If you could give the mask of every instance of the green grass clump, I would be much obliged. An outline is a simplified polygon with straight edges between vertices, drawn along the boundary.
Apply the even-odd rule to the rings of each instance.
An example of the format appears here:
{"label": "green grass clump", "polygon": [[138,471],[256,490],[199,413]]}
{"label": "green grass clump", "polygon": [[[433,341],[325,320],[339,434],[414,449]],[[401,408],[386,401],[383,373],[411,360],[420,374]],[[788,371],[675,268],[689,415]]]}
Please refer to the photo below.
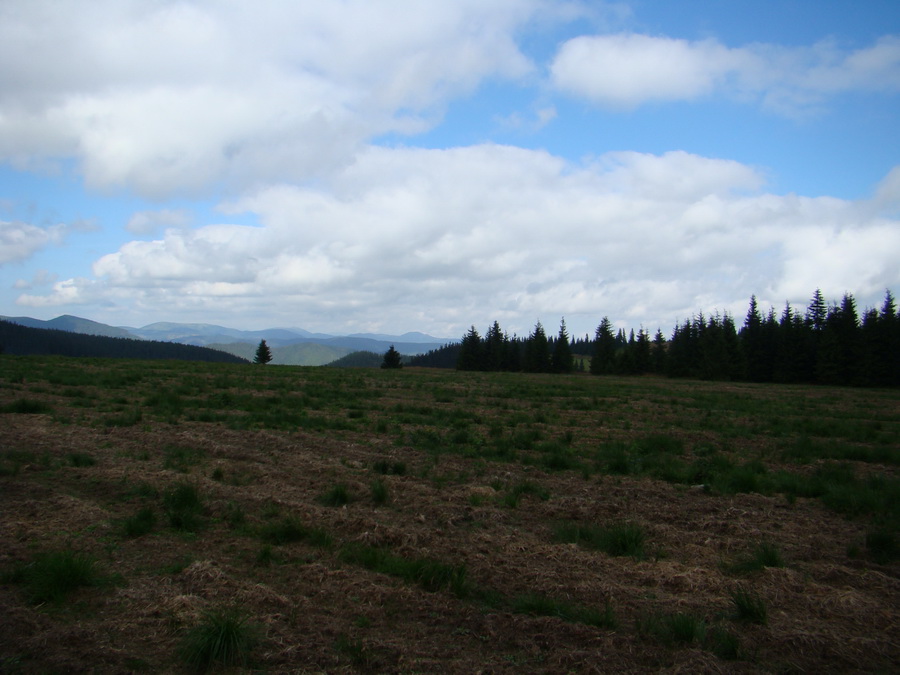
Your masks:
{"label": "green grass clump", "polygon": [[726,566],[727,570],[733,573],[740,574],[746,574],[758,571],[768,567],[778,568],[786,566],[785,560],[781,552],[775,544],[767,541],[761,541],[754,546],[748,553],[740,557],[730,565]]}
{"label": "green grass clump", "polygon": [[730,591],[730,596],[735,608],[735,615],[738,620],[759,625],[767,625],[768,620],[767,607],[764,599],[755,592],[743,586],[738,586]]}
{"label": "green grass clump", "polygon": [[396,461],[394,462],[390,462],[386,460],[378,460],[373,465],[373,470],[377,473],[383,475],[395,475],[402,476],[406,474],[407,470],[405,463]]}
{"label": "green grass clump", "polygon": [[606,526],[597,526],[581,524],[574,522],[566,522],[558,525],[555,532],[556,540],[565,543],[574,543],[591,550],[598,550],[612,556],[629,556],[639,559],[644,557],[645,551],[646,536],[642,527],[636,523],[624,522],[612,523]]}
{"label": "green grass clump", "polygon": [[249,623],[246,616],[234,608],[210,610],[204,613],[201,622],[187,631],[180,646],[180,655],[187,666],[199,672],[204,672],[214,667],[247,666],[253,650],[259,641],[256,627]]}
{"label": "green grass clump", "polygon": [[503,497],[503,501],[506,506],[510,508],[516,508],[524,495],[534,496],[543,501],[549,500],[549,491],[538,484],[531,481],[525,480],[517,483],[510,488]]}
{"label": "green grass clump", "polygon": [[281,545],[301,541],[305,539],[309,536],[309,529],[294,517],[286,517],[276,521],[263,524],[258,530],[259,537],[265,542],[276,545]]}
{"label": "green grass clump", "polygon": [[47,414],[52,412],[53,408],[48,404],[44,402],[25,398],[20,398],[6,405],[0,407],[0,413],[31,414]]}
{"label": "green grass clump", "polygon": [[246,521],[246,515],[239,503],[233,501],[229,501],[226,506],[223,518],[231,529],[236,529],[242,527]]}
{"label": "green grass clump", "polygon": [[196,532],[203,524],[202,518],[203,506],[200,494],[196,486],[189,483],[181,483],[176,485],[166,493],[163,498],[166,513],[170,527],[185,532]]}
{"label": "green grass clump", "polygon": [[578,623],[612,630],[618,626],[611,604],[607,602],[602,610],[596,608],[579,606],[540,594],[534,593],[529,593],[514,597],[510,603],[512,611],[522,614],[556,617],[571,623]]}
{"label": "green grass clump", "polygon": [[191,467],[200,464],[205,456],[205,451],[199,448],[189,446],[175,445],[170,444],[164,447],[163,451],[164,455],[164,468],[173,469],[182,473],[188,473]]}
{"label": "green grass clump", "polygon": [[679,612],[671,614],[665,614],[655,613],[642,615],[636,622],[637,633],[655,638],[666,646],[702,644],[706,638],[707,628],[705,620],[693,614],[686,612]]}
{"label": "green grass clump", "polygon": [[349,490],[345,484],[340,483],[333,486],[327,491],[319,497],[318,501],[324,506],[337,507],[343,506],[347,504],[351,501],[351,496]]}
{"label": "green grass clump", "polygon": [[94,466],[96,463],[96,459],[92,456],[86,453],[78,452],[74,452],[67,455],[68,462],[71,466],[80,468]]}
{"label": "green grass clump", "polygon": [[426,558],[407,558],[392,553],[384,548],[353,543],[345,546],[340,550],[340,557],[343,562],[358,565],[373,571],[400,578],[407,582],[419,584],[427,591],[434,592],[446,589],[459,597],[466,595],[468,589],[465,566],[449,564]]}
{"label": "green grass clump", "polygon": [[59,602],[69,593],[77,588],[97,585],[101,578],[97,570],[96,561],[89,555],[68,549],[59,551],[47,552],[36,556],[32,562],[14,569],[9,580],[23,585],[31,601],[37,604],[48,602]]}
{"label": "green grass clump", "polygon": [[152,530],[156,523],[156,515],[154,511],[151,507],[144,507],[131,517],[125,519],[122,525],[123,536],[130,538],[134,538],[146,535]]}
{"label": "green grass clump", "polygon": [[740,658],[740,642],[738,636],[734,633],[720,626],[713,626],[707,633],[707,645],[710,650],[720,658],[724,660],[736,660]]}
{"label": "green grass clump", "polygon": [[390,498],[388,486],[382,479],[377,479],[372,482],[371,487],[372,500],[377,505],[383,505],[388,502]]}

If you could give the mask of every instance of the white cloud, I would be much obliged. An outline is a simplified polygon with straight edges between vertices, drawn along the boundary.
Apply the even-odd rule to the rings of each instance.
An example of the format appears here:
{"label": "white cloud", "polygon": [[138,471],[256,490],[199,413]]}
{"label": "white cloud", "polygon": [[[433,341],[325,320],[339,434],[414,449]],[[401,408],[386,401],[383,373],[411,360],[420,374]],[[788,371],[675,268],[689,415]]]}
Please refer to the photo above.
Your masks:
{"label": "white cloud", "polygon": [[760,173],[739,163],[676,152],[657,156],[631,152],[607,154],[586,165],[573,165],[548,153],[491,144],[450,150],[371,148],[319,189],[287,185],[264,188],[222,207],[226,213],[256,213],[262,226],[211,225],[186,231],[171,229],[158,241],[129,243],[94,263],[94,279],[62,281],[48,297],[22,296],[20,303],[49,305],[55,302],[113,302],[164,316],[227,322],[230,316],[265,317],[265,323],[332,330],[420,330],[457,337],[473,322],[481,328],[496,318],[504,328],[525,334],[538,318],[552,329],[563,314],[574,335],[592,331],[604,313],[620,323],[670,330],[675,321],[698,311],[728,310],[742,316],[751,292],[779,307],[786,299],[803,304],[816,287],[846,290],[897,287],[900,277],[892,253],[900,249],[898,222],[872,213],[871,204],[763,193]]}
{"label": "white cloud", "polygon": [[552,84],[559,90],[612,108],[631,108],[652,101],[690,100],[719,93],[743,100],[758,100],[771,109],[793,114],[820,103],[825,97],[851,91],[900,92],[900,36],[885,36],[869,47],[847,52],[829,40],[807,47],[790,48],[768,44],[753,44],[731,49],[712,39],[695,41],[637,34],[577,36],[561,46],[550,67]]}
{"label": "white cloud", "polygon": [[140,235],[151,234],[161,229],[173,228],[182,229],[188,227],[193,220],[189,211],[182,209],[164,209],[155,211],[142,211],[134,213],[125,226],[126,231]]}
{"label": "white cloud", "polygon": [[632,107],[651,100],[677,100],[694,98],[711,92],[718,82],[738,66],[741,59],[740,53],[726,48],[712,40],[697,42],[632,34],[601,36],[583,36],[572,39],[563,44],[551,66],[551,73],[554,84],[562,90],[582,96],[601,104],[620,107]]}
{"label": "white cloud", "polygon": [[450,98],[473,91],[485,78],[522,78],[535,68],[514,44],[513,31],[542,11],[552,14],[553,5],[537,0],[461,0],[450,3],[422,3],[415,0],[364,0],[249,3],[99,0],[91,3],[58,3],[47,0],[11,0],[0,6],[0,156],[25,167],[46,158],[77,158],[90,186],[125,186],[152,197],[195,192],[221,180],[245,186],[273,180],[303,180],[350,162],[354,149],[371,136],[393,131],[414,133],[436,123]]}
{"label": "white cloud", "polygon": [[63,225],[56,225],[45,228],[18,221],[0,221],[0,265],[15,262],[26,260],[38,251],[48,246],[59,243],[63,238],[68,228]]}

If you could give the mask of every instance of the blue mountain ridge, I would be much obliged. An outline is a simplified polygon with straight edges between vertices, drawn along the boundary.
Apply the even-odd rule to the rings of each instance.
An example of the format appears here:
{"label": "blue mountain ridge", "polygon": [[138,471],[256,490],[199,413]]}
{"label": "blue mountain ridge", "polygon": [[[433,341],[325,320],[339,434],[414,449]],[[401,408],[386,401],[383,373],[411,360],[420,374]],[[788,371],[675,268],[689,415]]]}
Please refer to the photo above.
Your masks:
{"label": "blue mountain ridge", "polygon": [[349,335],[334,335],[322,333],[313,333],[300,328],[276,328],[246,331],[212,324],[196,323],[156,322],[139,328],[123,326],[117,327],[70,315],[64,315],[47,321],[25,317],[0,317],[5,320],[35,328],[49,328],[85,334],[164,341],[201,346],[214,345],[219,348],[235,343],[256,344],[263,338],[273,350],[294,345],[317,344],[333,348],[337,357],[353,351],[385,352],[392,344],[401,354],[409,355],[420,354],[445,345],[456,340],[438,338],[419,332],[409,332],[398,336],[386,334],[361,333]]}

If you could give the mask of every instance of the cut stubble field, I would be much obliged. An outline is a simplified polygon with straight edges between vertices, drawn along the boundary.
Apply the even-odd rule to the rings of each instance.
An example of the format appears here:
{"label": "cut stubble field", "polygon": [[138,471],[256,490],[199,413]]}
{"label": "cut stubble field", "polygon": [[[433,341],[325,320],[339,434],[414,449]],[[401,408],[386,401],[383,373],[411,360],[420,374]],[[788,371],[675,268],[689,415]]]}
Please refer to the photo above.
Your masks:
{"label": "cut stubble field", "polygon": [[680,380],[443,371],[315,368],[2,356],[0,371],[0,672],[77,672],[464,673],[485,672],[891,672],[900,661],[900,391],[719,383]]}

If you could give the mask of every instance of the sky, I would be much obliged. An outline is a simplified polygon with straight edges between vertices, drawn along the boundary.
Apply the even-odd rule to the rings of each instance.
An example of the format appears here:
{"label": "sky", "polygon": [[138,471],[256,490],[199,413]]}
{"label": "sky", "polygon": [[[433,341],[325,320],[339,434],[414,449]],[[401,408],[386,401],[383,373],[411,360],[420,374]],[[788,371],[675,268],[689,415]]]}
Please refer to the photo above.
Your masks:
{"label": "sky", "polygon": [[817,287],[832,302],[851,292],[860,308],[880,306],[887,289],[900,294],[900,2],[889,0],[624,1],[508,0],[90,0],[0,0],[0,315],[48,319],[67,313],[122,327],[162,321],[214,323],[247,330],[289,326],[333,334],[422,332],[456,340],[473,324],[481,333],[495,320],[511,334],[527,335],[539,320],[554,335],[564,317],[570,335],[592,334],[604,315],[619,327],[664,332],[697,314],[731,313],[741,325],[752,294],[763,308],[805,308]]}

